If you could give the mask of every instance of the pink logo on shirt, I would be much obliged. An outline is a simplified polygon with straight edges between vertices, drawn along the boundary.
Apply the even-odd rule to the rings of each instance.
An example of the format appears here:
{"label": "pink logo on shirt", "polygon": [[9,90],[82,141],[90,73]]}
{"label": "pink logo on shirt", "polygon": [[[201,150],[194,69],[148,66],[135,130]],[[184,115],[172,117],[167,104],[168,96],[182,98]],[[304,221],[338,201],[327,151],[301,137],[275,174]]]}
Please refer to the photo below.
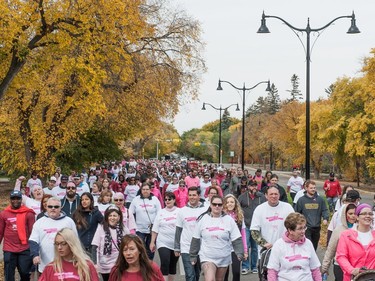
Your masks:
{"label": "pink logo on shirt", "polygon": [[8,218],[7,220],[11,223],[13,223],[17,221],[16,217],[12,218]]}
{"label": "pink logo on shirt", "polygon": [[214,231],[224,231],[224,229],[220,227],[207,227],[206,230],[211,231],[209,232]]}
{"label": "pink logo on shirt", "polygon": [[194,221],[196,221],[196,217],[187,217],[186,216],[185,221],[189,222]]}
{"label": "pink logo on shirt", "polygon": [[275,216],[267,217],[265,218],[270,222],[278,220],[284,220],[284,218],[280,217],[276,215]]}
{"label": "pink logo on shirt", "polygon": [[298,260],[309,259],[308,257],[304,256],[301,255],[301,254],[297,254],[299,255],[287,256],[284,258],[286,259],[290,262],[296,261]]}
{"label": "pink logo on shirt", "polygon": [[177,218],[175,217],[168,217],[164,218],[165,221],[169,221],[174,220]]}
{"label": "pink logo on shirt", "polygon": [[148,207],[152,207],[150,208],[155,207],[153,205],[149,204],[140,204],[140,207],[144,208]]}
{"label": "pink logo on shirt", "polygon": [[54,273],[54,276],[56,276],[58,280],[71,279],[73,279],[80,280],[79,276],[74,274],[73,272],[63,272],[61,273]]}
{"label": "pink logo on shirt", "polygon": [[45,232],[49,234],[52,233],[57,233],[58,231],[58,229],[56,228],[47,228],[43,230],[45,231]]}

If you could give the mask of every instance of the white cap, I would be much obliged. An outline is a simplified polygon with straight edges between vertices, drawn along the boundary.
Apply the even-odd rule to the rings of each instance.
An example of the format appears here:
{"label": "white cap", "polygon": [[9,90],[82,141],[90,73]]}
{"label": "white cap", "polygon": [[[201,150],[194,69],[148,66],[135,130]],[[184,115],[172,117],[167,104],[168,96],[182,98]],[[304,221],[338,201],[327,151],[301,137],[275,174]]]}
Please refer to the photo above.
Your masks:
{"label": "white cap", "polygon": [[57,180],[55,176],[51,176],[50,179],[50,181],[55,181],[56,183]]}

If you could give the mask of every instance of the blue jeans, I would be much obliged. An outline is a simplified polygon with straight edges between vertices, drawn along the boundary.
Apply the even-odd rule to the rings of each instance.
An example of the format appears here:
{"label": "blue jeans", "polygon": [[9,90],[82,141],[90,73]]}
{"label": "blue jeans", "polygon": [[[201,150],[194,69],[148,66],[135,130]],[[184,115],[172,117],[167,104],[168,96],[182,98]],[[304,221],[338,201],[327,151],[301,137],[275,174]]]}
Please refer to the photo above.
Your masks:
{"label": "blue jeans", "polygon": [[251,260],[251,270],[257,269],[258,251],[257,244],[255,241],[251,236],[250,230],[247,226],[246,229],[246,242],[249,249],[250,247],[250,254],[247,260],[243,261],[242,264],[242,269],[250,270],[250,263],[249,261]]}
{"label": "blue jeans", "polygon": [[149,245],[150,247],[151,238],[151,234],[143,233],[136,231],[136,235],[139,236],[144,243],[144,246],[145,244],[147,254],[150,260],[153,260],[154,256],[154,254],[155,253],[151,252]]}
{"label": "blue jeans", "polygon": [[200,269],[200,265],[199,256],[197,262],[194,266],[191,263],[190,259],[190,255],[186,253],[181,253],[185,274],[185,280],[188,281],[199,281],[201,268]]}
{"label": "blue jeans", "polygon": [[4,270],[5,280],[8,281],[14,281],[15,279],[15,269],[17,268],[20,276],[20,280],[23,281],[30,281],[30,273],[32,266],[32,258],[30,255],[30,251],[28,250],[24,250],[26,251],[16,253],[4,251]]}
{"label": "blue jeans", "polygon": [[338,197],[326,197],[329,207],[330,212],[333,213],[335,210],[336,201],[338,200]]}

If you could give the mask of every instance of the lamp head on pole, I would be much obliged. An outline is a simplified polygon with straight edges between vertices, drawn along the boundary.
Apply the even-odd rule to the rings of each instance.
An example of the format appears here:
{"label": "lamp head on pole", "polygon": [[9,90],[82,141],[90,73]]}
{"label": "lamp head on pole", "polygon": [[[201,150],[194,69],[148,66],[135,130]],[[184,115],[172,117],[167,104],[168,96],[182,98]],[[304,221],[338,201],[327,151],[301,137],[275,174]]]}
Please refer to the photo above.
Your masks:
{"label": "lamp head on pole", "polygon": [[240,111],[239,104],[237,103],[236,111]]}
{"label": "lamp head on pole", "polygon": [[268,81],[266,91],[269,92],[273,91],[272,90],[269,79]]}
{"label": "lamp head on pole", "polygon": [[264,11],[263,12],[261,21],[261,25],[257,32],[258,33],[270,33],[270,32],[267,26],[266,25],[266,19]]}
{"label": "lamp head on pole", "polygon": [[206,110],[205,104],[204,102],[201,110]]}
{"label": "lamp head on pole", "polygon": [[360,31],[356,25],[356,21],[354,11],[353,11],[351,19],[351,25],[348,31],[346,32],[349,34],[355,34],[360,33]]}
{"label": "lamp head on pole", "polygon": [[222,88],[220,78],[219,80],[217,90],[220,91],[224,89]]}

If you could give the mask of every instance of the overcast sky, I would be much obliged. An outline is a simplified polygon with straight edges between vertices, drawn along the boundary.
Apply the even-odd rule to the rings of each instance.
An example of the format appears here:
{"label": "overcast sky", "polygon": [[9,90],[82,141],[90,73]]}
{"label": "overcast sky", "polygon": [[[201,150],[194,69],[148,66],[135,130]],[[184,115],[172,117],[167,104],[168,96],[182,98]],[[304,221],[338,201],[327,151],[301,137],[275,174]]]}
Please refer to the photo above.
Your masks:
{"label": "overcast sky", "polygon": [[[223,91],[216,91],[218,79],[227,80],[241,88],[245,82],[246,87],[251,87],[261,81],[270,79],[278,89],[281,100],[289,97],[287,90],[291,89],[290,77],[296,73],[300,79],[300,88],[305,98],[305,70],[306,66],[304,49],[297,37],[287,26],[277,19],[267,19],[267,25],[271,33],[267,34],[260,34],[256,33],[260,25],[262,10],[268,15],[279,16],[294,26],[300,28],[305,28],[309,17],[311,28],[320,28],[338,16],[350,15],[354,9],[360,34],[352,35],[346,33],[350,26],[350,19],[340,19],[321,34],[313,48],[311,58],[311,100],[315,100],[326,95],[324,90],[338,78],[344,76],[358,76],[361,68],[363,58],[370,55],[371,48],[375,48],[375,1],[371,0],[316,0],[312,1],[298,0],[264,0],[260,1],[242,0],[170,0],[176,5],[186,10],[189,15],[201,22],[203,33],[203,40],[207,43],[204,56],[208,70],[203,77],[203,82],[200,86],[199,99],[180,108],[180,112],[176,117],[173,123],[180,134],[193,128],[199,128],[206,123],[219,119],[219,112],[207,107],[206,111],[201,110],[203,101],[218,107],[225,107],[233,103],[242,104],[242,92],[238,92],[229,85],[223,84]],[[246,95],[246,109],[260,96],[266,96],[265,85],[261,85]],[[242,111],[236,112],[233,106],[230,110],[231,116],[242,118]],[[301,35],[302,43],[307,42],[305,33]],[[315,42],[316,34],[311,34],[311,42]]]}

